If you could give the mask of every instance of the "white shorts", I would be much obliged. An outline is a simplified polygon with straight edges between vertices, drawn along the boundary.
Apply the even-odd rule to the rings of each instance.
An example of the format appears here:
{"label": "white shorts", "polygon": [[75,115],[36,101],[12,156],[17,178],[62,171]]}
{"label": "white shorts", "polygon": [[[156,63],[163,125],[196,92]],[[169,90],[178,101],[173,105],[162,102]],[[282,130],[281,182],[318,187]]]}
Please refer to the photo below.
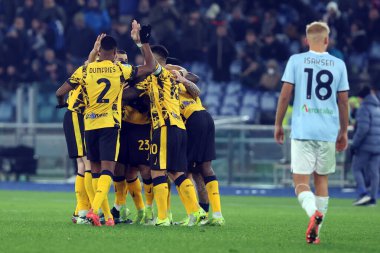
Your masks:
{"label": "white shorts", "polygon": [[297,174],[309,175],[315,172],[320,175],[325,175],[330,174],[335,172],[336,164],[336,147],[335,142],[331,142],[310,140],[301,140],[291,139],[291,167],[292,173]]}

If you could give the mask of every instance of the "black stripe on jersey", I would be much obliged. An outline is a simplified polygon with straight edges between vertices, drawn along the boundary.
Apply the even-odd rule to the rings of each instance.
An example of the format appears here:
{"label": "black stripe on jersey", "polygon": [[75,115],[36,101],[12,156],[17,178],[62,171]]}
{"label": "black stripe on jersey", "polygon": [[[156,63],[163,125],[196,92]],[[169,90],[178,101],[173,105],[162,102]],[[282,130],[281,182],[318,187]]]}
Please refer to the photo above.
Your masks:
{"label": "black stripe on jersey", "polygon": [[296,84],[286,81],[284,81],[282,80],[283,83],[287,83],[294,86]]}
{"label": "black stripe on jersey", "polygon": [[338,91],[338,93],[351,91],[349,90],[341,90],[343,91]]}
{"label": "black stripe on jersey", "polygon": [[82,71],[83,79],[85,79],[87,75],[87,65],[83,65]]}
{"label": "black stripe on jersey", "polygon": [[138,68],[132,65],[131,64],[132,69],[131,76],[129,80],[132,80],[136,78],[138,72]]}

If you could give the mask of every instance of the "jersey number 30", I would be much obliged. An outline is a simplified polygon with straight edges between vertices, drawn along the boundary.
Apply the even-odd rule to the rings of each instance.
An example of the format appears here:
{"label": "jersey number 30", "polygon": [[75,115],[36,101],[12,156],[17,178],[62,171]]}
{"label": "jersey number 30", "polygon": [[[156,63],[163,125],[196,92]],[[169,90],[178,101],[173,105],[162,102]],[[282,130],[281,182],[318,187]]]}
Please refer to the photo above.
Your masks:
{"label": "jersey number 30", "polygon": [[[318,99],[322,100],[326,100],[330,98],[332,94],[331,83],[332,85],[333,80],[333,76],[331,72],[327,70],[320,70],[316,75],[316,79],[317,85],[315,89],[315,93]],[[312,88],[313,78],[313,69],[311,68],[305,68],[304,70],[307,74],[307,99],[311,99]],[[323,87],[326,91],[326,93],[322,95],[321,90]],[[322,80],[322,76],[324,76],[325,74],[328,78],[326,80]]]}
{"label": "jersey number 30", "polygon": [[97,99],[97,103],[109,103],[109,99],[105,99],[104,96],[106,95],[110,88],[111,84],[109,80],[109,79],[104,78],[100,78],[97,82],[99,85],[103,83],[105,84],[105,87],[99,95]]}

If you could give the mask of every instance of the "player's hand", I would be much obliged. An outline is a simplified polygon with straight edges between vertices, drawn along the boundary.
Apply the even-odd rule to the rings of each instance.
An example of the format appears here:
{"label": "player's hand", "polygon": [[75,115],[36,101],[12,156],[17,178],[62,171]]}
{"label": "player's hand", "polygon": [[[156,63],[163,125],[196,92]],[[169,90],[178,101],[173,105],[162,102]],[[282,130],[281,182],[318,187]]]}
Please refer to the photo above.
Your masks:
{"label": "player's hand", "polygon": [[274,137],[277,143],[282,145],[284,142],[284,131],[282,126],[275,126],[274,135]]}
{"label": "player's hand", "polygon": [[131,37],[136,44],[137,44],[141,43],[140,36],[140,32],[141,28],[139,23],[135,20],[133,20],[132,25],[131,33]]}
{"label": "player's hand", "polygon": [[151,36],[151,26],[149,25],[143,25],[141,28],[140,32],[139,30],[140,40],[142,44],[147,43],[149,43],[149,40]]}
{"label": "player's hand", "polygon": [[181,73],[177,70],[173,70],[175,69],[169,71],[175,76],[175,77],[178,82],[182,82],[182,83],[186,80]]}
{"label": "player's hand", "polygon": [[94,44],[93,50],[97,52],[99,52],[101,43],[101,41],[106,35],[107,34],[103,33],[99,35],[98,35],[96,40]]}
{"label": "player's hand", "polygon": [[347,132],[340,132],[339,130],[339,132],[336,143],[336,150],[339,152],[341,152],[347,149],[348,143],[348,137]]}
{"label": "player's hand", "polygon": [[63,103],[65,104],[60,104],[56,105],[56,108],[59,109],[63,108],[68,107],[68,103]]}

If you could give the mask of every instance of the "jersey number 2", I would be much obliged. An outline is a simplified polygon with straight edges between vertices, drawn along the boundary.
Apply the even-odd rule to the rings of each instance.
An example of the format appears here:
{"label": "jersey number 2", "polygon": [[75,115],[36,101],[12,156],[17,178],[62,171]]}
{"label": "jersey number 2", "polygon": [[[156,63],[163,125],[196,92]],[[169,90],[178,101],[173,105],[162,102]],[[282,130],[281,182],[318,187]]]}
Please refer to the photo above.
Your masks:
{"label": "jersey number 2", "polygon": [[[326,100],[330,98],[332,94],[331,83],[332,85],[333,80],[333,76],[331,72],[327,70],[321,70],[316,74],[316,79],[317,85],[315,89],[315,93],[318,99],[322,100]],[[305,68],[304,70],[307,74],[308,75],[307,80],[307,99],[311,99],[312,88],[313,76],[313,69],[311,68]],[[327,90],[326,94],[322,95],[320,90],[323,88]],[[322,80],[322,79],[323,74],[327,76],[327,80]]]}
{"label": "jersey number 2", "polygon": [[109,91],[111,84],[109,80],[105,78],[100,78],[97,82],[99,85],[103,83],[105,84],[105,87],[99,95],[97,99],[97,103],[109,103],[109,99],[105,99],[104,97],[107,93]]}

